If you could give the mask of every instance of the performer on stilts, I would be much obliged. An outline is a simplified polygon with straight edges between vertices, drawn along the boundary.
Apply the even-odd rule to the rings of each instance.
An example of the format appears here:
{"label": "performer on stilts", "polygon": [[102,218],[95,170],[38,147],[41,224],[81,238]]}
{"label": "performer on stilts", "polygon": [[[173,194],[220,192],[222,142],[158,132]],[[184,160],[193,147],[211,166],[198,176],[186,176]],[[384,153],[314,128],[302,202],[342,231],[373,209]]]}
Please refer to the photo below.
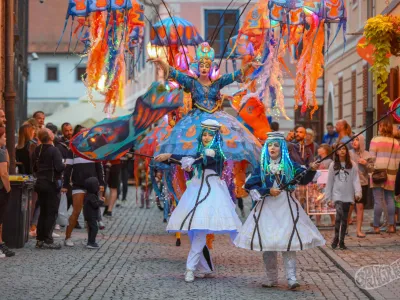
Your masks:
{"label": "performer on stilts", "polygon": [[235,210],[235,205],[232,200],[226,183],[221,178],[222,171],[224,166],[225,156],[223,152],[223,140],[220,132],[221,124],[214,120],[209,119],[201,122],[202,130],[198,138],[197,153],[194,157],[167,153],[160,154],[154,159],[159,162],[178,163],[187,171],[194,171],[194,176],[188,183],[187,188],[180,200],[179,204],[173,212],[166,227],[168,232],[182,232],[187,233],[191,242],[191,248],[187,260],[185,276],[185,282],[193,282],[196,275],[201,274],[205,277],[214,277],[215,270],[206,241],[206,235],[211,233],[218,234],[229,233],[233,241],[241,227],[241,222]]}
{"label": "performer on stilts", "polygon": [[150,60],[157,64],[164,70],[166,77],[177,82],[187,91],[191,93],[194,108],[173,127],[168,137],[160,143],[160,147],[156,154],[163,153],[172,153],[186,156],[188,155],[192,156],[196,155],[197,143],[197,137],[201,131],[201,122],[210,119],[218,121],[222,126],[220,131],[225,142],[223,146],[223,150],[228,160],[235,161],[241,161],[245,160],[255,167],[258,165],[258,159],[261,148],[261,144],[248,129],[243,126],[237,119],[222,110],[222,105],[223,99],[220,91],[226,86],[234,82],[243,82],[244,73],[251,67],[258,65],[252,62],[247,64],[241,69],[235,72],[217,76],[219,71],[214,61],[214,49],[210,47],[208,43],[205,42],[197,47],[196,56],[196,62],[191,67],[192,69],[191,76],[183,73],[170,66],[161,59]]}
{"label": "performer on stilts", "polygon": [[[296,175],[305,170],[290,159],[285,140],[284,134],[280,132],[270,132],[262,150],[260,166],[246,182],[245,187],[257,203],[251,212],[234,242],[237,247],[257,251],[263,251],[263,257],[266,269],[267,281],[262,287],[272,287],[278,284],[277,251],[282,253],[289,288],[294,289],[300,286],[296,278],[296,251],[303,250],[324,245],[325,241],[321,234],[302,208],[298,200],[294,198],[294,186],[295,182],[291,183]],[[310,164],[311,170],[302,177],[300,184],[304,185],[312,181],[318,167],[317,163]],[[281,188],[288,184],[288,188],[281,190]]]}

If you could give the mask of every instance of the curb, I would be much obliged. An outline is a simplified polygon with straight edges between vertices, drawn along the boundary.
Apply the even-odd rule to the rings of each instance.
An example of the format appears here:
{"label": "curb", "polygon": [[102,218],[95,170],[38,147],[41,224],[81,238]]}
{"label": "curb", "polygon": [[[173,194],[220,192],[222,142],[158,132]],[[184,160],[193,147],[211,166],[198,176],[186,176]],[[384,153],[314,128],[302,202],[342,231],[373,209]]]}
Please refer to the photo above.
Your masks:
{"label": "curb", "polygon": [[318,247],[321,252],[325,254],[332,262],[335,266],[339,268],[348,278],[352,280],[355,284],[369,299],[374,300],[385,300],[385,298],[377,292],[372,290],[366,290],[359,287],[356,283],[354,278],[355,274],[355,272],[351,266],[341,258],[337,255],[334,252],[334,251],[329,248],[325,246],[326,247]]}

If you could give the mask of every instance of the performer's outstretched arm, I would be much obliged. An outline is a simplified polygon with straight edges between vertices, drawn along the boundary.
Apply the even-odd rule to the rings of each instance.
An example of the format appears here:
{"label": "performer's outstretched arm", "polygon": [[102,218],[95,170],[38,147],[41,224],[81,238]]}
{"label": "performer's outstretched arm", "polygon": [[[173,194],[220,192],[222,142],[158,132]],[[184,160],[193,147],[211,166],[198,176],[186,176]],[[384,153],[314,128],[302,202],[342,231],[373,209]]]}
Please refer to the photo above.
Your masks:
{"label": "performer's outstretched arm", "polygon": [[255,66],[259,66],[258,64],[251,62],[250,62],[240,69],[232,73],[225,74],[221,76],[218,80],[221,89],[226,86],[236,81],[237,82],[244,82],[245,73],[247,72],[250,67]]}
{"label": "performer's outstretched arm", "polygon": [[175,80],[182,86],[186,89],[192,89],[193,85],[194,78],[191,77],[177,70],[166,62],[159,58],[155,58],[157,59],[150,59],[147,61],[151,61],[158,65],[163,69],[165,73],[167,78],[173,79]]}
{"label": "performer's outstretched arm", "polygon": [[[306,185],[312,181],[316,173],[316,171],[312,169],[311,169],[300,179],[298,183],[301,185]],[[295,172],[295,176],[305,171],[306,169],[295,163],[294,164]]]}
{"label": "performer's outstretched arm", "polygon": [[187,89],[191,90],[193,86],[193,82],[194,78],[190,77],[190,76],[183,73],[174,68],[175,67],[170,66],[169,69],[169,73],[168,77],[175,80],[182,86],[186,89]]}

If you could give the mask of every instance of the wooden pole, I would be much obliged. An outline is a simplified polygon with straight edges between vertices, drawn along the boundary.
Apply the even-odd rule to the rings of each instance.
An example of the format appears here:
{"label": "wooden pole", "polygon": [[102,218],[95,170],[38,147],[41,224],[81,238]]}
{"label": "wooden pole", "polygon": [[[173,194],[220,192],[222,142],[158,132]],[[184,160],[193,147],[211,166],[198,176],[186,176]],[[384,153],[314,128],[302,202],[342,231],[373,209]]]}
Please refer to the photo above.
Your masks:
{"label": "wooden pole", "polygon": [[5,74],[5,22],[5,1],[7,0],[0,0],[0,108],[4,110],[4,92],[5,78],[4,80]]}
{"label": "wooden pole", "polygon": [[4,95],[5,105],[5,113],[7,121],[6,131],[7,145],[10,161],[10,168],[9,173],[12,175],[16,173],[15,156],[15,110],[14,112],[16,94],[14,84],[14,61],[15,57],[14,52],[14,29],[15,17],[14,0],[6,1],[5,8],[6,8],[5,13],[5,43],[6,47],[5,52],[6,52],[5,59],[5,91]]}

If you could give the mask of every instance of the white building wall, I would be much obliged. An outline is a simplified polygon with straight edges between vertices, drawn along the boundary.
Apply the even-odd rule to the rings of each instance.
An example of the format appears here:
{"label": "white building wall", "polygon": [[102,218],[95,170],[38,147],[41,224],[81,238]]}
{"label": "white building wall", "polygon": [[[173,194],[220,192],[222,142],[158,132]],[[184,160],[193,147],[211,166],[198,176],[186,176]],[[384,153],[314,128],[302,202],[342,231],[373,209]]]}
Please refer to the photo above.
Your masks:
{"label": "white building wall", "polygon": [[[54,55],[52,54],[37,53],[39,59],[29,61],[29,68],[28,93],[28,117],[36,110],[42,110],[47,114],[51,114],[55,111],[78,101],[79,98],[85,95],[86,91],[84,84],[80,81],[76,80],[76,68],[81,58],[75,55],[59,54]],[[58,66],[58,81],[46,81],[47,66]],[[86,59],[79,65],[84,67],[86,64]]]}

